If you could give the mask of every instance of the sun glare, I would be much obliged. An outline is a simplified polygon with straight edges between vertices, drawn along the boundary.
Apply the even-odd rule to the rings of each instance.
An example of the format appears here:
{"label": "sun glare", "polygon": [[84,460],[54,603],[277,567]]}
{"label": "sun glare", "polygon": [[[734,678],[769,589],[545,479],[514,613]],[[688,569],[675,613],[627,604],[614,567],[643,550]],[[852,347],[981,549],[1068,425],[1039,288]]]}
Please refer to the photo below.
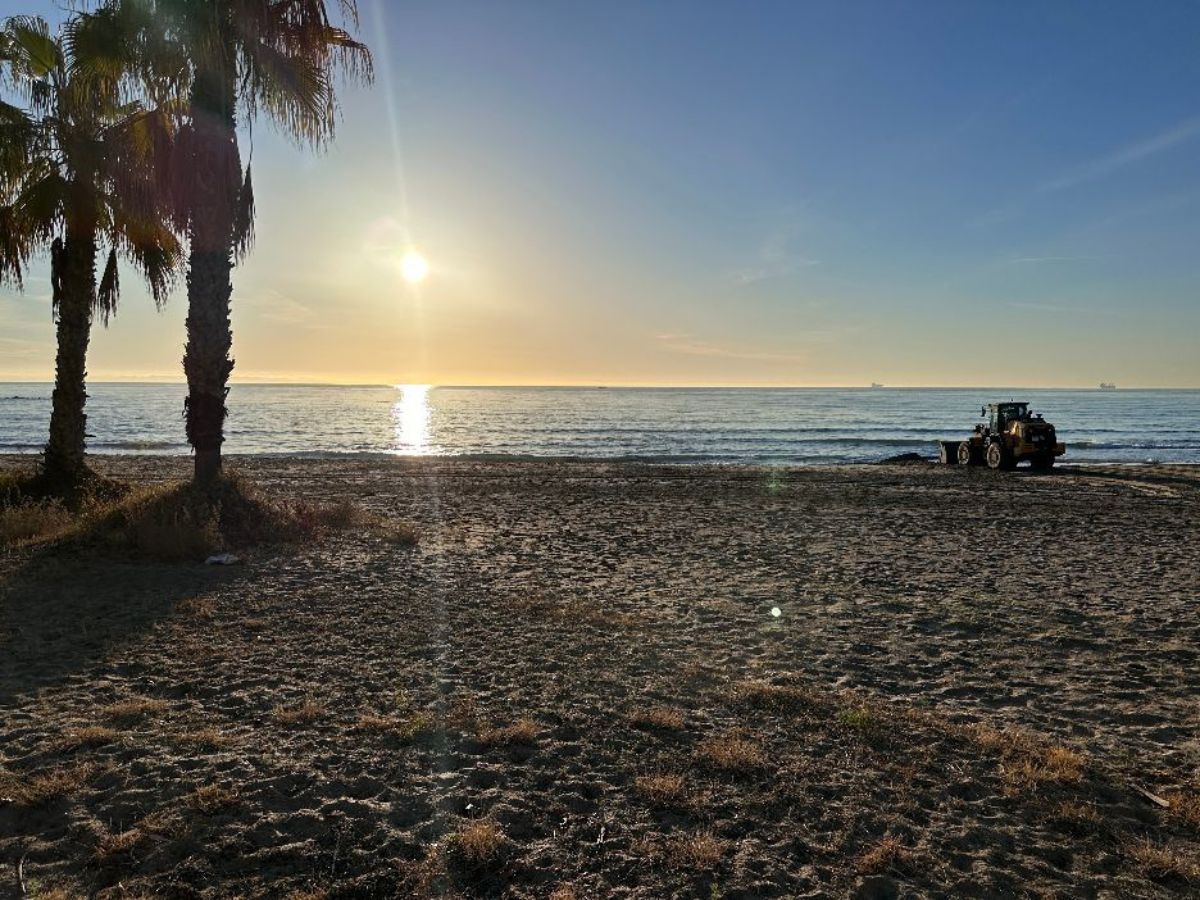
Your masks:
{"label": "sun glare", "polygon": [[417,284],[426,278],[429,272],[429,266],[427,260],[420,254],[415,251],[410,250],[405,253],[400,262],[400,269],[403,278],[411,284]]}
{"label": "sun glare", "polygon": [[393,405],[392,414],[395,427],[395,450],[401,454],[414,455],[423,455],[429,452],[429,435],[430,413],[428,402],[429,385],[407,384],[395,386],[400,393],[400,399]]}

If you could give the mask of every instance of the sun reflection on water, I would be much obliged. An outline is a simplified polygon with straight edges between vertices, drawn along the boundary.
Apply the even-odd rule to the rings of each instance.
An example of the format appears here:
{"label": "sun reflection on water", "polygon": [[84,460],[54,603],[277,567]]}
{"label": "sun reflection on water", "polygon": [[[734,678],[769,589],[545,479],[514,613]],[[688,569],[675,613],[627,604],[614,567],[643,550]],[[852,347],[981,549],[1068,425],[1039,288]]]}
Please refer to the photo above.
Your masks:
{"label": "sun reflection on water", "polygon": [[401,454],[412,455],[425,455],[431,452],[429,442],[430,409],[428,403],[429,385],[396,385],[400,397],[392,408],[392,415],[395,425],[395,451]]}

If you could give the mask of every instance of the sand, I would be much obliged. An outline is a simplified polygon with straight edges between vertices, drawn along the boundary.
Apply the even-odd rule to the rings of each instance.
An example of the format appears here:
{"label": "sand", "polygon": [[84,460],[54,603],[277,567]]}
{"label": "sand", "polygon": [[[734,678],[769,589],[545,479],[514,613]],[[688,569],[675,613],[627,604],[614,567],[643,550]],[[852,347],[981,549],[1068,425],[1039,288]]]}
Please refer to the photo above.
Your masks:
{"label": "sand", "polygon": [[[247,552],[245,565],[227,568],[120,563],[45,552],[9,553],[0,564],[0,891],[140,896],[808,897],[1161,897],[1200,891],[1200,618],[1200,472],[1186,467],[1065,469],[1042,475],[911,465],[778,470],[557,463],[235,460],[237,467],[279,495],[354,502],[421,528],[420,545],[400,548],[366,532]],[[152,481],[184,474],[187,460],[108,458],[99,467],[123,479]]]}

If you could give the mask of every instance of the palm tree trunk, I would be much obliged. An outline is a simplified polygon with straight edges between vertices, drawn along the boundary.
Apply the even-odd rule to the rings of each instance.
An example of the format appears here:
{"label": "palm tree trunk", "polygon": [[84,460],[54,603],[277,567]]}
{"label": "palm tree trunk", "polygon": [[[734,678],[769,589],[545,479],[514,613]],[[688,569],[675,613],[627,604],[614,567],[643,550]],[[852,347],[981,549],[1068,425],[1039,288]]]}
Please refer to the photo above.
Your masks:
{"label": "palm tree trunk", "polygon": [[85,461],[86,421],[86,362],[96,285],[95,266],[96,247],[93,235],[83,234],[68,236],[64,244],[54,247],[52,263],[52,278],[57,321],[57,352],[49,440],[45,449],[43,476],[50,490],[67,497],[79,492],[90,473]]}
{"label": "palm tree trunk", "polygon": [[188,395],[185,408],[187,437],[195,452],[195,482],[210,487],[220,474],[228,379],[233,368],[230,305],[232,291],[233,241],[236,203],[241,181],[234,113],[234,74],[229,71],[198,72],[192,94],[194,183],[191,208],[187,335],[183,364],[188,383]]}

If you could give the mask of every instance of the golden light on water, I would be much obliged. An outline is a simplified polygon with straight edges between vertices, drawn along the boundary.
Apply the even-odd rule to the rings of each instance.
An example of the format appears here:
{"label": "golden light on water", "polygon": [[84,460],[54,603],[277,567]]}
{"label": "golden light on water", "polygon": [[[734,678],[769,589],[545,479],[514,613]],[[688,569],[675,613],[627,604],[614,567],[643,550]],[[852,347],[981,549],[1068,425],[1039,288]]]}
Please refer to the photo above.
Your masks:
{"label": "golden light on water", "polygon": [[395,448],[398,453],[411,455],[424,455],[430,453],[429,438],[430,412],[428,401],[429,385],[396,385],[401,395],[391,410],[395,426]]}
{"label": "golden light on water", "polygon": [[409,249],[400,260],[400,269],[402,277],[411,284],[417,284],[424,280],[429,272],[429,266],[427,260],[418,252]]}

